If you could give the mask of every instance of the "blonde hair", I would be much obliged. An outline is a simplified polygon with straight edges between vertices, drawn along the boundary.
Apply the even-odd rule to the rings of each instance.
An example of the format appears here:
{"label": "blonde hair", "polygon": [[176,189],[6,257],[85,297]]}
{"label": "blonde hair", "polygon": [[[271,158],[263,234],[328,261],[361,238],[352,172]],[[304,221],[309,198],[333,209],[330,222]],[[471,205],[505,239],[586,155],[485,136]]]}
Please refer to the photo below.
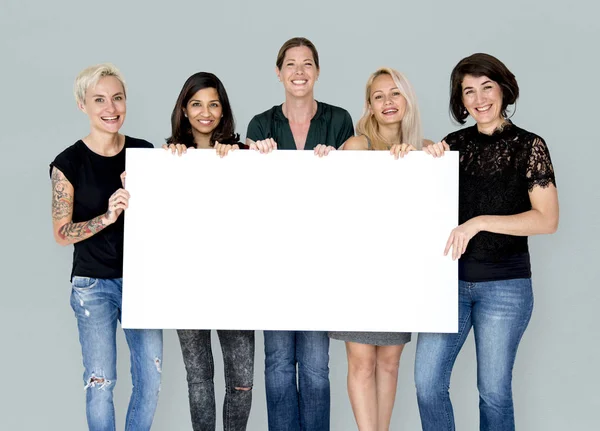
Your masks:
{"label": "blonde hair", "polygon": [[399,91],[406,101],[406,111],[401,122],[401,128],[400,143],[406,143],[412,145],[417,149],[421,149],[423,137],[420,115],[417,103],[416,95],[412,86],[404,75],[393,68],[383,67],[376,70],[369,78],[366,85],[364,110],[362,116],[358,122],[356,128],[357,135],[365,135],[370,139],[373,150],[382,150],[389,149],[391,143],[387,143],[379,131],[379,125],[376,120],[370,109],[370,104],[371,88],[374,81],[378,76],[385,74],[390,75]]}
{"label": "blonde hair", "polygon": [[88,67],[80,72],[75,79],[74,88],[74,95],[78,104],[85,104],[85,96],[88,89],[95,86],[102,77],[109,76],[113,76],[121,82],[125,96],[126,94],[126,86],[125,81],[121,73],[116,66],[110,63],[104,63]]}

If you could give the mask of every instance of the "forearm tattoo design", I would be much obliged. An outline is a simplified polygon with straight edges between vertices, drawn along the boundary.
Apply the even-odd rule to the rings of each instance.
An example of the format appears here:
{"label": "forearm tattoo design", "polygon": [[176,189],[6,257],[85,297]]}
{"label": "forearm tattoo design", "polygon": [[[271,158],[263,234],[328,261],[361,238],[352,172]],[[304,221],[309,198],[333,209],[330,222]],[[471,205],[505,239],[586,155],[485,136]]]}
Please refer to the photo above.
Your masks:
{"label": "forearm tattoo design", "polygon": [[[53,196],[52,201],[52,216],[54,221],[60,220],[72,214],[73,202],[73,196],[66,191],[68,181],[62,172],[53,168],[52,175]],[[58,233],[61,238],[71,243],[77,242],[92,236],[106,227],[102,220],[105,215],[101,215],[88,221],[75,223],[71,221],[62,226],[59,230]]]}

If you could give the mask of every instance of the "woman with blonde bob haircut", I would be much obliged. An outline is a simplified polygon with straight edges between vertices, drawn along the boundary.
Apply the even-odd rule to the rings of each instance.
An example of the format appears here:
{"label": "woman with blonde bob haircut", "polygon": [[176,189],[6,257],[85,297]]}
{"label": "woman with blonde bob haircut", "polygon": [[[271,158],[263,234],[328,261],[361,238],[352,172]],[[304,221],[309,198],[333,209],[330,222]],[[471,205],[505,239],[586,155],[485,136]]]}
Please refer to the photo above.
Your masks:
{"label": "woman with blonde bob haircut", "polygon": [[[89,67],[80,72],[75,81],[74,92],[78,108],[88,116],[91,132],[60,153],[49,166],[52,185],[52,217],[54,238],[60,246],[74,245],[71,281],[72,287],[70,301],[78,326],[84,369],[83,382],[86,393],[86,407],[88,427],[93,431],[115,430],[116,426],[113,392],[117,379],[116,354],[116,337],[117,323],[121,316],[123,257],[123,213],[128,207],[129,194],[124,187],[125,154],[127,148],[153,148],[152,144],[144,140],[122,135],[120,131],[126,116],[126,91],[123,77],[114,65],[107,63]],[[124,427],[125,431],[146,431],[151,429],[160,387],[163,343],[161,329],[124,329],[131,360],[131,374],[133,386]]]}
{"label": "woman with blonde bob haircut", "polygon": [[[345,341],[348,361],[348,392],[359,431],[381,431],[389,429],[395,398],[400,357],[405,344],[411,340],[411,334],[398,332],[329,332],[331,338]],[[390,68],[380,68],[369,77],[366,87],[364,112],[356,127],[357,135],[347,140],[344,145],[343,150],[388,150],[396,159],[404,157],[409,151],[420,149],[423,145],[422,131],[419,111],[414,90],[406,78],[399,72]],[[426,145],[432,144],[432,141],[425,141]]]}

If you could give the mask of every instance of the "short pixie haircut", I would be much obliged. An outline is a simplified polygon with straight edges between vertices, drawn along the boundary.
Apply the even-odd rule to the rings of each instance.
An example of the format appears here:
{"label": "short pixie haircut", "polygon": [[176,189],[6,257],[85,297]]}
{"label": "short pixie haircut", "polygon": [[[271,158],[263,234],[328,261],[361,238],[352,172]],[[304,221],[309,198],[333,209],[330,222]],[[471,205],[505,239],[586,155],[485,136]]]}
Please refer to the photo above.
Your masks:
{"label": "short pixie haircut", "polygon": [[281,70],[286,53],[289,49],[302,46],[309,48],[312,53],[315,65],[318,71],[320,69],[319,58],[317,50],[315,46],[311,41],[306,38],[302,37],[294,37],[285,42],[281,47],[278,53],[276,60],[276,65],[277,69]]}
{"label": "short pixie haircut", "polygon": [[123,87],[124,94],[126,95],[126,85],[123,76],[116,66],[110,63],[104,63],[88,67],[80,72],[77,77],[74,84],[74,95],[78,104],[85,104],[85,96],[88,89],[94,87],[100,79],[106,76],[113,76],[119,80]]}
{"label": "short pixie haircut", "polygon": [[470,75],[476,77],[485,76],[498,84],[502,91],[502,103],[501,114],[505,119],[507,115],[507,107],[515,103],[519,95],[519,88],[514,74],[498,59],[488,54],[482,53],[475,53],[461,60],[454,68],[451,74],[450,83],[450,101],[449,106],[452,117],[460,124],[464,124],[468,114],[462,99],[462,83],[465,76]]}

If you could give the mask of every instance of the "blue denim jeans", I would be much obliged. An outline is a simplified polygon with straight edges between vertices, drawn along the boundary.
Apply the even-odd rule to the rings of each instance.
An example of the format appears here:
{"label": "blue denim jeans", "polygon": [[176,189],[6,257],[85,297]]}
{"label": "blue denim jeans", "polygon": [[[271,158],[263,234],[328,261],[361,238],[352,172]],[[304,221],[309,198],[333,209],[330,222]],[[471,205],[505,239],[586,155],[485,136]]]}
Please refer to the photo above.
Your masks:
{"label": "blue denim jeans", "polygon": [[329,341],[326,331],[264,331],[265,361],[265,377],[268,419],[268,430],[273,431],[328,431],[330,427]]}
{"label": "blue denim jeans", "polygon": [[[113,399],[113,390],[116,383],[116,327],[121,315],[122,279],[99,279],[74,276],[72,282],[71,305],[76,315],[84,367],[84,383],[86,391],[86,407],[88,426],[91,431],[114,431],[116,427]],[[131,370],[133,387],[126,418],[125,431],[150,430],[157,404],[160,386],[162,355],[162,330],[150,330],[125,329],[124,333],[130,350]]]}
{"label": "blue denim jeans", "polygon": [[417,396],[423,431],[455,431],[453,411],[449,395],[450,376],[457,356],[471,328],[474,332],[477,360],[477,384],[479,393],[480,431],[513,431],[515,427],[512,393],[512,372],[519,343],[530,319],[533,307],[533,293],[530,279],[513,279],[497,281],[475,283],[459,281],[459,318],[458,333],[445,334],[421,333],[418,337],[415,365],[415,381],[417,389]]}

